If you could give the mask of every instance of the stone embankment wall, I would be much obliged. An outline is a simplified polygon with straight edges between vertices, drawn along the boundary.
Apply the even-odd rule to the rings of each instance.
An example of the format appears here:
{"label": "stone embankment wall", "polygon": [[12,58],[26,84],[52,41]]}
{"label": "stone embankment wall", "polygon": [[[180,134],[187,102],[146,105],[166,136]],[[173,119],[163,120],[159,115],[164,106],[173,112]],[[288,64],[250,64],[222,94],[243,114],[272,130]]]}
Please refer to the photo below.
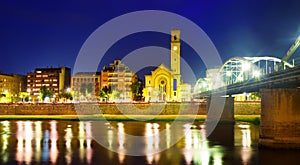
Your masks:
{"label": "stone embankment wall", "polygon": [[[206,115],[206,110],[207,106],[206,103],[142,103],[137,103],[133,104],[125,103],[114,104],[110,103],[99,103],[101,104],[93,103],[83,103],[77,104],[78,103],[74,104],[0,104],[0,115],[75,115],[77,114],[82,115],[101,114],[99,113],[108,114],[128,114],[143,115],[147,114],[152,115],[157,115],[159,114],[164,115],[187,114],[193,114]],[[240,114],[245,115],[250,114],[260,114],[260,102],[239,102],[234,105],[235,114]]]}
{"label": "stone embankment wall", "polygon": [[259,101],[244,101],[242,102],[235,102],[234,105],[234,111],[235,115],[260,115],[261,113],[261,102]]}

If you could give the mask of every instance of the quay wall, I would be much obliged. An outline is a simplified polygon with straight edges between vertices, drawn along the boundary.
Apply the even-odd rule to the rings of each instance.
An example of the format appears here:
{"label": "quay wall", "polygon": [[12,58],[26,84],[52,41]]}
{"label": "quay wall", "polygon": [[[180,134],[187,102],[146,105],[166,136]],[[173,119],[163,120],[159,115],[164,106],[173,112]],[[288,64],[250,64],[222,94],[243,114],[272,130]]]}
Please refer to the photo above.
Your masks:
{"label": "quay wall", "polygon": [[[191,114],[206,115],[207,104],[205,102],[201,103],[137,103],[133,104],[127,103],[120,103],[116,104],[110,103],[84,103],[52,104],[47,104],[43,103],[39,104],[0,104],[0,115],[76,115],[80,115],[105,114],[116,114],[153,115],[157,115],[159,114],[164,115],[187,114]],[[240,115],[255,115],[260,114],[260,102],[235,102],[234,107],[235,114]]]}

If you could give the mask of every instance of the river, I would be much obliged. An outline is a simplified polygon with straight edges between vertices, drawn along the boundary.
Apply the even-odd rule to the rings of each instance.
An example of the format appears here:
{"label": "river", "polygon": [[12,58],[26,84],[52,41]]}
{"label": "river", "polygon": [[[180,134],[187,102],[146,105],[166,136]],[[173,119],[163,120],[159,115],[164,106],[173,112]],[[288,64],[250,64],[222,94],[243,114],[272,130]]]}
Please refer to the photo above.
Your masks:
{"label": "river", "polygon": [[218,125],[214,131],[209,135],[207,135],[206,125],[201,122],[133,122],[129,121],[123,122],[85,121],[69,121],[55,120],[49,121],[45,120],[41,121],[20,121],[10,120],[8,121],[0,121],[0,164],[111,164],[170,164],[174,165],[178,164],[197,164],[206,165],[213,164],[217,165],[226,164],[294,164],[300,161],[300,151],[294,150],[278,150],[262,149],[258,148],[259,130],[259,126],[248,123],[238,122],[234,124],[226,124]]}

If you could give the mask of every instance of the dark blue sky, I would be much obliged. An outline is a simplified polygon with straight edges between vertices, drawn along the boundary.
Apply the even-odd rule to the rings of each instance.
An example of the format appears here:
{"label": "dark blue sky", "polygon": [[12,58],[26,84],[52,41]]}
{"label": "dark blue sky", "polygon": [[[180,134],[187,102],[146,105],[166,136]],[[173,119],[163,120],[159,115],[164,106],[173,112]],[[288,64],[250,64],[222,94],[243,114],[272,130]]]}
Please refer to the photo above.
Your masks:
{"label": "dark blue sky", "polygon": [[[189,19],[194,22],[203,29],[214,43],[224,61],[233,56],[250,56],[273,55],[281,58],[300,33],[300,1],[296,0],[206,0],[191,0],[187,1],[179,0],[140,1],[142,0],[119,1],[113,0],[105,2],[97,1],[0,1],[0,53],[1,57],[0,64],[0,71],[7,73],[14,73],[25,74],[33,70],[38,67],[55,67],[64,65],[72,68],[79,51],[82,45],[92,32],[107,21],[123,14],[130,12],[141,10],[163,10],[176,13]],[[110,62],[115,58],[121,57],[133,50],[143,46],[154,45],[169,47],[169,38],[160,34],[154,35],[150,34],[138,34],[130,36],[119,42],[107,53],[107,61]],[[201,70],[198,76],[204,74],[205,70],[198,64],[193,63],[193,51],[188,48],[182,48],[182,56],[190,62],[193,69],[197,70]],[[299,56],[299,50],[295,56]],[[127,40],[132,42],[123,42]]]}

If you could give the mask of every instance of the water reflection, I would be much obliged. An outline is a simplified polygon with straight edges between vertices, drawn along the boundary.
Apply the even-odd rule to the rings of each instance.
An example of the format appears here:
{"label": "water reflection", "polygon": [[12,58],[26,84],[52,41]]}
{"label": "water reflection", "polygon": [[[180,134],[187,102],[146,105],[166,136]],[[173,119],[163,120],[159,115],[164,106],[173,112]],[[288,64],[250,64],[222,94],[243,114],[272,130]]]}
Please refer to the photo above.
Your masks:
{"label": "water reflection", "polygon": [[8,160],[8,154],[7,150],[9,145],[8,138],[9,140],[10,128],[10,122],[6,121],[2,121],[1,124],[2,129],[1,132],[2,133],[1,136],[2,146],[1,151],[1,155],[4,163],[6,163]]}
{"label": "water reflection", "polygon": [[86,158],[87,164],[91,164],[93,151],[91,146],[92,140],[92,134],[91,123],[89,122],[85,122],[86,134]]}
{"label": "water reflection", "polygon": [[57,140],[58,140],[57,123],[56,121],[51,121],[50,124],[50,145],[51,143],[50,150],[50,162],[53,164],[55,164],[57,160],[58,156]]}
{"label": "water reflection", "polygon": [[[79,122],[78,130],[79,146],[79,157],[82,162],[86,157],[87,164],[91,164],[93,149],[92,151],[91,144],[92,140],[91,123],[89,122],[81,122],[83,121]],[[73,138],[72,137],[70,133],[69,135],[69,139]],[[69,143],[69,140],[65,141]],[[86,144],[86,148],[85,146]]]}
{"label": "water reflection", "polygon": [[[64,125],[58,126],[59,122],[55,121],[44,122],[38,121],[17,121],[15,124],[16,131],[15,137],[11,137],[10,124],[12,122],[6,121],[1,121],[1,139],[0,143],[1,149],[1,157],[2,163],[7,163],[9,158],[8,152],[9,146],[9,138],[16,138],[16,146],[15,159],[18,164],[30,164],[34,161],[35,162],[49,162],[52,164],[61,164],[58,162],[59,154],[59,150],[63,150],[66,162],[62,164],[70,164],[71,165],[74,153],[74,150],[79,149],[79,158],[82,163],[87,164],[91,164],[93,151],[92,148],[92,126],[90,122],[79,122],[78,131],[78,135],[79,143],[77,147],[77,143],[72,143],[72,140],[74,140],[74,132],[77,132],[77,128],[74,128],[74,123],[66,125],[65,129],[63,126]],[[58,148],[59,142],[63,142],[59,140],[59,136],[64,137],[64,143],[65,148]],[[59,127],[63,130],[59,134]]]}
{"label": "water reflection", "polygon": [[118,140],[119,144],[118,149],[118,157],[120,164],[123,164],[124,162],[125,157],[126,153],[126,149],[124,148],[125,140],[126,140],[125,137],[124,125],[123,123],[119,123],[117,124],[118,128]]}
{"label": "water reflection", "polygon": [[149,164],[156,163],[158,162],[160,158],[160,154],[158,153],[160,148],[159,149],[159,144],[160,140],[159,137],[159,124],[155,123],[146,123],[145,128],[145,135],[144,135],[146,147],[145,150],[145,154],[147,159],[147,163]]}
{"label": "water reflection", "polygon": [[250,125],[241,124],[237,126],[242,130],[240,130],[242,134],[242,143],[241,141],[242,145],[241,152],[240,154],[241,154],[242,163],[245,165],[249,164],[249,161],[252,155],[251,142],[251,134]]}
{"label": "water reflection", "polygon": [[41,148],[42,132],[42,123],[41,121],[37,121],[34,123],[35,127],[35,131],[36,135],[35,136],[35,160],[38,162],[40,162]]}
{"label": "water reflection", "polygon": [[32,143],[33,135],[32,122],[30,121],[26,121],[24,122],[17,122],[18,128],[17,135],[17,145],[16,160],[20,163],[24,161],[26,163],[24,164],[29,164],[31,162],[32,156]]}
{"label": "water reflection", "polygon": [[[222,126],[218,128],[216,133],[211,136],[207,137],[206,126],[202,123],[175,123],[174,128],[171,122],[150,122],[146,123],[142,122],[120,122],[100,123],[101,127],[93,122],[81,121],[0,121],[0,147],[1,151],[0,160],[0,164],[104,164],[200,164],[204,165],[213,164],[217,165],[222,164],[254,164],[258,162],[253,158],[257,157],[257,151],[252,149],[257,146],[257,132],[257,126],[241,123],[229,126]],[[142,143],[137,144],[145,156],[135,157],[126,155],[129,151],[129,147],[136,144],[130,138],[126,138],[125,134],[129,132],[134,132],[140,135],[143,139]],[[112,152],[102,147],[92,139],[95,130],[101,129],[101,134],[111,149],[116,149],[117,153]],[[185,132],[183,139],[173,146],[170,145],[175,138]],[[167,150],[160,152],[163,147],[167,147]],[[166,131],[163,135],[161,131]]]}
{"label": "water reflection", "polygon": [[185,138],[185,148],[183,149],[183,153],[185,158],[186,164],[198,164],[205,165],[212,164],[217,165],[222,164],[222,156],[223,158],[222,149],[218,146],[209,146],[209,143],[206,137],[206,133],[205,126],[203,125],[198,126],[203,129],[192,129],[192,128],[197,126],[190,124],[185,124],[184,126]]}

